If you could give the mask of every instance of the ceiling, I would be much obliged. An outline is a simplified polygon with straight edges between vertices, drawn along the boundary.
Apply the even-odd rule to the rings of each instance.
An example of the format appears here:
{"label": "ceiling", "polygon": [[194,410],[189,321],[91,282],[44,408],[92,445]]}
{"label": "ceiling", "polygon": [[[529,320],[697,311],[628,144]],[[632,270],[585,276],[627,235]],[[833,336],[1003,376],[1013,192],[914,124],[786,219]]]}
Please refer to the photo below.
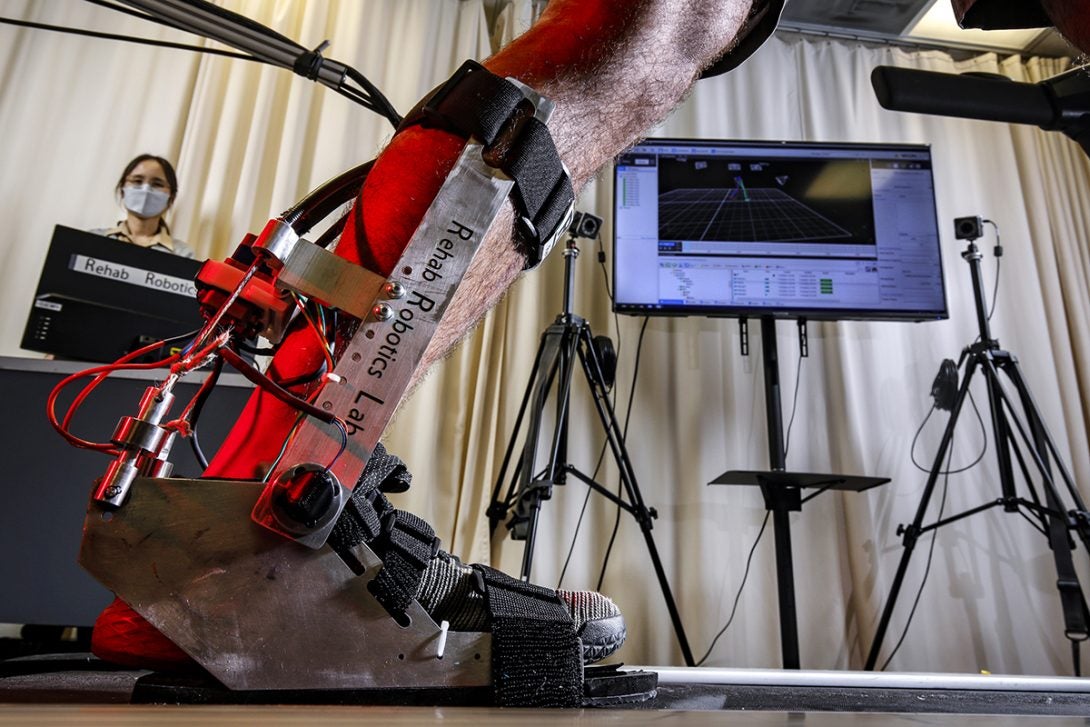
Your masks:
{"label": "ceiling", "polygon": [[[842,35],[880,42],[898,42],[940,46],[972,50],[993,50],[1005,53],[1020,53],[1051,56],[1072,56],[1077,54],[1066,41],[1052,30],[1038,29],[1011,31],[967,31],[956,27],[949,0],[787,0],[782,18],[781,29]],[[999,0],[1005,2],[1018,0]]]}

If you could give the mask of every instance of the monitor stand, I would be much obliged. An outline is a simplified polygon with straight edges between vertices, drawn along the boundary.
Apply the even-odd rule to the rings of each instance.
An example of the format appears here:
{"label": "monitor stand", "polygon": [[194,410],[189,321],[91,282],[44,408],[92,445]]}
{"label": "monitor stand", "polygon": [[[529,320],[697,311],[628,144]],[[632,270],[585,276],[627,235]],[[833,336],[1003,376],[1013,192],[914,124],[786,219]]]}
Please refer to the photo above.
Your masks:
{"label": "monitor stand", "polygon": [[[714,479],[710,484],[760,486],[766,509],[772,512],[775,542],[782,658],[784,669],[799,669],[800,665],[789,512],[800,511],[803,503],[829,489],[860,491],[888,482],[890,478],[860,477],[843,475],[786,472],[778,357],[774,317],[761,317],[761,327],[766,413],[771,469],[767,471],[751,471],[731,470]],[[748,353],[747,326],[742,319],[743,354]],[[805,347],[805,320],[800,320],[800,344]],[[803,498],[800,492],[805,488],[816,490]]]}

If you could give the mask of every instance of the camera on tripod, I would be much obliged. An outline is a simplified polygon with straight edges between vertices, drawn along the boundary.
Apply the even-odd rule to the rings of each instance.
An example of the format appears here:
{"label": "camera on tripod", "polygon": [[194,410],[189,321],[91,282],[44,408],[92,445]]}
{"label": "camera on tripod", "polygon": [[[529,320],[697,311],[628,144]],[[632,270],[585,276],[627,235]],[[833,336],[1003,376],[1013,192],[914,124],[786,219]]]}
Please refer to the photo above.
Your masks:
{"label": "camera on tripod", "polygon": [[576,211],[568,230],[568,234],[576,238],[580,237],[590,239],[597,238],[603,219],[589,213]]}
{"label": "camera on tripod", "polygon": [[954,219],[955,238],[961,240],[976,240],[983,236],[983,219],[979,216],[972,216],[970,217],[962,217]]}

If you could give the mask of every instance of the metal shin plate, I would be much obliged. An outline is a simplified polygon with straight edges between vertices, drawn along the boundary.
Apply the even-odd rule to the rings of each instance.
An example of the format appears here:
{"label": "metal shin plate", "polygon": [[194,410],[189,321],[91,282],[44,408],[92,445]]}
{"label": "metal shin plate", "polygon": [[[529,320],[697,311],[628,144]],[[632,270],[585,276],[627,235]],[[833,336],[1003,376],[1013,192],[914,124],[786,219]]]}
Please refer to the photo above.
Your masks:
{"label": "metal shin plate", "polygon": [[85,522],[80,563],[230,689],[353,689],[403,687],[480,686],[491,684],[490,634],[447,632],[442,659],[438,655],[442,632],[415,601],[408,612],[410,623],[403,628],[380,606],[366,588],[381,561],[364,546],[358,554],[368,570],[358,578],[328,546],[313,551],[253,523],[249,516],[262,483],[215,480],[139,479],[124,507],[107,513],[92,501]]}
{"label": "metal shin plate", "polygon": [[483,161],[480,143],[467,144],[404,251],[388,283],[399,293],[375,300],[376,315],[368,316],[345,346],[334,371],[338,380],[326,384],[316,397],[315,404],[343,420],[347,434],[347,445],[338,430],[309,416],[301,422],[282,459],[285,468],[304,461],[327,465],[342,484],[353,487],[407,388],[477,250],[514,184]]}

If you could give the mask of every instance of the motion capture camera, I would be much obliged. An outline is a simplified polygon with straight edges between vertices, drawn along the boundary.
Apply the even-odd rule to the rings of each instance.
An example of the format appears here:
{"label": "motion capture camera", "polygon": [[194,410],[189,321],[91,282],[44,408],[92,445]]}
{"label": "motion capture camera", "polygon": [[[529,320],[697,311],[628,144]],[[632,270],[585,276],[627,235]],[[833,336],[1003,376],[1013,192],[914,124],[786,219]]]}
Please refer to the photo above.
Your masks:
{"label": "motion capture camera", "polygon": [[981,216],[967,217],[955,218],[954,222],[955,234],[955,238],[961,240],[976,240],[983,236],[983,222]]}
{"label": "motion capture camera", "polygon": [[592,214],[583,212],[575,212],[571,223],[568,232],[572,237],[580,237],[590,239],[597,238],[603,219]]}

